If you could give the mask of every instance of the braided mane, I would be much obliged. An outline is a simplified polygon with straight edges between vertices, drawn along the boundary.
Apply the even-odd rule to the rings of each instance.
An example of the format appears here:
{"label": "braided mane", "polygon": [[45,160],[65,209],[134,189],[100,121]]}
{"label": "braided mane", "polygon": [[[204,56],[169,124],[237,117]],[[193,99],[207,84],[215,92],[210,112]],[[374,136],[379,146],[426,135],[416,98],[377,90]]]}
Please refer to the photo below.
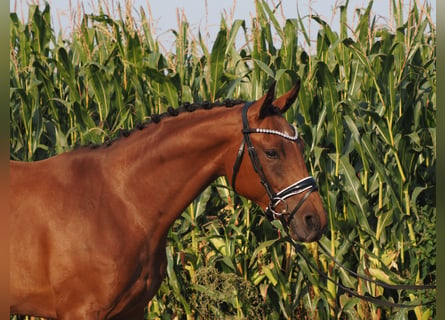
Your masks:
{"label": "braided mane", "polygon": [[113,139],[106,137],[104,144],[89,144],[88,146],[93,149],[97,148],[103,145],[107,146],[111,146],[113,142],[120,139],[122,137],[127,137],[131,135],[134,131],[141,130],[145,129],[151,123],[155,124],[159,123],[163,119],[169,117],[175,117],[183,113],[189,112],[189,113],[193,112],[197,110],[209,110],[215,107],[219,107],[224,106],[228,108],[232,107],[239,104],[245,103],[245,101],[238,99],[234,100],[230,99],[227,99],[223,101],[219,101],[211,102],[205,101],[201,103],[191,103],[187,102],[178,108],[174,108],[171,106],[168,107],[166,112],[159,114],[151,114],[149,119],[142,123],[137,124],[132,130],[121,129],[118,135]]}

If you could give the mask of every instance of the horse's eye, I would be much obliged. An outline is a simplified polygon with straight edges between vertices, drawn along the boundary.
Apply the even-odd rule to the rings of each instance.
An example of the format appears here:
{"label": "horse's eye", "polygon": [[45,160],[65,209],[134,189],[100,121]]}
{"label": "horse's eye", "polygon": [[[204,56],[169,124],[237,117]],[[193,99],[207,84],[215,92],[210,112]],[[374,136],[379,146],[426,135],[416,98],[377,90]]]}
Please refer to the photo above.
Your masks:
{"label": "horse's eye", "polygon": [[265,152],[266,156],[270,159],[277,159],[278,157],[278,152],[275,150],[266,150]]}

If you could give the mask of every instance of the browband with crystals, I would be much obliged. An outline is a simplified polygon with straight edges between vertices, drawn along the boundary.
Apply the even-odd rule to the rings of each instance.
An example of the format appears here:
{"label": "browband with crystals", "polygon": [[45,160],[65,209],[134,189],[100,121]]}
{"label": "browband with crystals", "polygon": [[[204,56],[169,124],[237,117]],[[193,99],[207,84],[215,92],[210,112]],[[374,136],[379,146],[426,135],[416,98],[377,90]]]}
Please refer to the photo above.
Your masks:
{"label": "browband with crystals", "polygon": [[272,134],[277,135],[283,138],[293,141],[297,141],[298,139],[298,133],[297,129],[293,124],[292,127],[294,131],[294,135],[292,136],[289,135],[285,133],[275,130],[270,129],[254,128],[244,129],[243,132],[245,134],[255,133]]}

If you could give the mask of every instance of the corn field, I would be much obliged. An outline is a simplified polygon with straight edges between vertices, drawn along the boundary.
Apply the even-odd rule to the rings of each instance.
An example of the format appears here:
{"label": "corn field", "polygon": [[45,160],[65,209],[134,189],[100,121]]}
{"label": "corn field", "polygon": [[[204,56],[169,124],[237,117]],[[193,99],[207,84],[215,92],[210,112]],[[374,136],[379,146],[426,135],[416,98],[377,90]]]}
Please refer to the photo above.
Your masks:
{"label": "corn field", "polygon": [[[251,21],[221,18],[219,30],[210,46],[200,33],[193,33],[186,17],[180,16],[174,35],[174,50],[166,51],[155,35],[149,16],[141,7],[136,21],[131,11],[110,14],[103,4],[98,13],[83,15],[68,38],[56,33],[51,23],[51,8],[32,5],[24,22],[14,11],[10,15],[10,158],[24,161],[37,161],[86,144],[101,144],[157,114],[185,103],[222,100],[229,98],[258,99],[267,89],[273,79],[277,80],[277,96],[287,92],[298,77],[302,81],[298,101],[285,117],[297,125],[305,143],[305,157],[309,172],[316,178],[329,218],[329,228],[319,243],[302,244],[300,250],[328,276],[359,293],[387,301],[417,304],[435,300],[435,290],[390,290],[362,280],[338,268],[320,249],[321,244],[338,260],[356,272],[392,284],[433,284],[436,280],[436,188],[436,27],[431,18],[430,4],[410,1],[407,16],[401,8],[407,4],[401,0],[392,0],[391,26],[379,25],[371,13],[373,2],[354,12],[356,24],[348,22],[348,2],[339,8],[340,30],[335,32],[319,15],[282,20],[267,0],[255,0],[256,14]],[[166,249],[168,260],[167,275],[156,296],[147,306],[145,319],[436,319],[436,303],[408,308],[382,307],[353,297],[316,273],[287,240],[280,222],[269,222],[258,207],[235,194],[225,178],[219,178],[190,204],[170,230]],[[315,39],[311,39],[307,26],[309,20],[319,28]],[[237,48],[237,39],[243,39],[243,45]]]}

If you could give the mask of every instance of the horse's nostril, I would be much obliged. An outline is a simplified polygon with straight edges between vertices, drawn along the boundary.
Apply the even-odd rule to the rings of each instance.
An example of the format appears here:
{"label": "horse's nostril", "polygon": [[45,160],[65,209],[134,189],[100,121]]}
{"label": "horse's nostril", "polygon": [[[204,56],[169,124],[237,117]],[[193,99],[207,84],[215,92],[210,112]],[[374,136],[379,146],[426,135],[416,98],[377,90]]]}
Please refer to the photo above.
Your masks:
{"label": "horse's nostril", "polygon": [[319,217],[312,213],[306,213],[303,218],[305,224],[307,229],[311,231],[319,231],[321,227]]}

